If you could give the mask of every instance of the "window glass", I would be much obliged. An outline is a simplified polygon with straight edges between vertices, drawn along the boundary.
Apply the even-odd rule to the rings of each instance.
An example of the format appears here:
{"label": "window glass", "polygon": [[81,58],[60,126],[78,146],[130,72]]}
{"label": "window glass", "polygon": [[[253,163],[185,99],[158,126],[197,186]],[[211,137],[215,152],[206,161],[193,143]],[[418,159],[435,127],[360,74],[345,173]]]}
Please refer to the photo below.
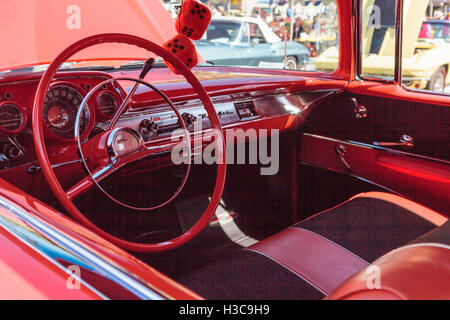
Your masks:
{"label": "window glass", "polygon": [[361,51],[361,69],[360,76],[364,78],[377,78],[389,80],[394,80],[395,64],[396,33],[395,26],[396,0],[361,0],[361,37],[360,41]]}
{"label": "window glass", "polygon": [[[199,53],[207,63],[215,65],[238,66],[269,68],[286,68],[308,71],[332,72],[337,68],[339,59],[338,36],[338,17],[336,0],[293,0],[201,0],[201,2],[209,6],[214,16],[204,37],[200,40],[194,42]],[[174,18],[177,13],[177,3],[172,0],[160,0]],[[288,45],[285,51],[285,40]]]}
{"label": "window glass", "polygon": [[443,93],[450,93],[450,75],[449,71],[450,59],[450,4],[444,1],[414,0],[404,0],[403,15],[403,26],[402,77],[403,85],[412,89],[417,89]]}
{"label": "window glass", "polygon": [[265,43],[268,41],[266,41],[263,33],[258,25],[254,23],[250,23],[249,25],[250,31],[250,41],[254,44]]}
{"label": "window glass", "polygon": [[234,43],[237,39],[241,28],[241,25],[237,23],[225,21],[219,21],[213,25],[210,25],[208,29],[203,38],[205,40],[209,42]]}

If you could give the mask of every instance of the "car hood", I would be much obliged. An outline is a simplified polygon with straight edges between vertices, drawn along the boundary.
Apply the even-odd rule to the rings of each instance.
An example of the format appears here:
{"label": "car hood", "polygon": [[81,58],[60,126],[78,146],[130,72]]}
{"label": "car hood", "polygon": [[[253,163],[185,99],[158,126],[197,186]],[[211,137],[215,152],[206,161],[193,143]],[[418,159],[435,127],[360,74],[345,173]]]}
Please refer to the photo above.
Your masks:
{"label": "car hood", "polygon": [[[88,0],[2,0],[0,4],[0,34],[3,44],[0,58],[0,71],[15,68],[49,63],[64,49],[75,42],[86,37],[101,33],[124,33],[139,36],[159,44],[163,43],[175,34],[174,21],[158,0],[128,0],[120,1],[98,0],[94,1]],[[102,59],[127,60],[148,59],[149,53],[145,50],[126,45],[110,44],[112,45],[99,45],[78,54],[73,60]]]}

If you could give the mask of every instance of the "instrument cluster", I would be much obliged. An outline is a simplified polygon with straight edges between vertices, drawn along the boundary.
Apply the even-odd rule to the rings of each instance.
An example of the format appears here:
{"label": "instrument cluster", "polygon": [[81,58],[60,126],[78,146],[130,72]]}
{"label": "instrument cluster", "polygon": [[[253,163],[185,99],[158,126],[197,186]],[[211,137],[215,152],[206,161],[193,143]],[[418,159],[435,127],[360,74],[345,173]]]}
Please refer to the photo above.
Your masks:
{"label": "instrument cluster", "polygon": [[[35,161],[35,156],[33,150],[32,127],[32,116],[34,100],[41,75],[36,74],[24,79],[11,75],[9,81],[0,82],[0,170],[18,166]],[[55,146],[55,150],[66,150],[74,140],[74,131],[76,118],[82,102],[89,91],[103,81],[107,80],[109,76],[102,73],[91,72],[87,73],[62,73],[57,76],[47,91],[43,105],[43,129],[46,140],[51,145]],[[120,105],[126,94],[116,81],[102,86],[93,94],[82,111],[80,119],[80,135],[83,139],[94,133],[96,123],[102,123],[111,119]]]}
{"label": "instrument cluster", "polygon": [[[104,79],[100,78],[96,79],[90,77],[88,80],[80,78],[54,82],[48,90],[45,97],[43,109],[44,131],[47,137],[63,141],[72,141],[74,137],[74,130],[76,117],[82,102],[88,91]],[[37,87],[37,82],[34,86],[22,85],[0,86],[0,138],[14,137],[21,133],[27,126],[31,128],[31,117],[35,91]],[[116,83],[102,86],[89,100],[82,112],[80,122],[80,130],[81,136],[86,136],[93,128],[96,121],[102,122],[111,119],[121,103],[125,93]]]}
{"label": "instrument cluster", "polygon": [[[76,117],[84,97],[84,94],[81,93],[81,88],[77,88],[71,84],[57,84],[48,90],[44,102],[43,110],[44,116],[44,121],[50,131],[59,137],[65,139],[70,140],[74,138],[74,130]],[[81,134],[85,133],[88,128],[90,120],[94,116],[89,109],[89,105],[86,105],[81,114],[80,129]]]}

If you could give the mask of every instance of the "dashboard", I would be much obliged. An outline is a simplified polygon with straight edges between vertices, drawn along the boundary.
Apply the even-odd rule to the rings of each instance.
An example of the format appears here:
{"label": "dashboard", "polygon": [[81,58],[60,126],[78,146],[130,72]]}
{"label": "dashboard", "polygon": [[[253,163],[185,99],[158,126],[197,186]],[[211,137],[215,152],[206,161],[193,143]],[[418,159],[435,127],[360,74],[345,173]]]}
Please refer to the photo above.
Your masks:
{"label": "dashboard", "polygon": [[[34,97],[42,74],[27,74],[25,75],[12,75],[7,79],[0,79],[0,177],[30,192],[30,176],[40,184],[43,179],[34,150],[31,119]],[[112,78],[114,74],[97,71],[59,72],[47,91],[43,107],[44,131],[48,156],[63,185],[69,186],[84,176],[74,139],[74,128],[76,116],[82,101],[88,92],[100,83]],[[338,90],[320,90],[281,92],[266,90],[252,91],[245,88],[245,79],[234,79],[229,91],[214,93],[206,86],[224,130],[256,128],[287,130],[298,128],[301,117],[312,103]],[[181,127],[177,117],[168,104],[149,89],[140,88],[130,102],[130,109],[117,122],[116,127],[129,127],[139,132],[145,142],[167,141],[173,131]],[[114,114],[123,101],[130,88],[113,81],[101,87],[88,101],[82,112],[80,130],[82,139],[89,139],[105,130]],[[192,89],[182,88],[186,82],[167,82],[158,85],[174,102],[187,126],[191,131],[197,123],[204,131],[210,127],[208,116],[202,104]],[[236,87],[239,82],[244,84],[240,87]],[[126,76],[136,76],[130,72]]]}

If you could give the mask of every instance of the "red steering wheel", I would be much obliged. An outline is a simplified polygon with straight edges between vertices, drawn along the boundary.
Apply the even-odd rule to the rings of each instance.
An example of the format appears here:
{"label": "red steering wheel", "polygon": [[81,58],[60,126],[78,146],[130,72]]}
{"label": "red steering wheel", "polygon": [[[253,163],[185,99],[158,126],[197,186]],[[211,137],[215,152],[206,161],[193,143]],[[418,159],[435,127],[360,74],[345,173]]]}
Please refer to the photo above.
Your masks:
{"label": "red steering wheel", "polygon": [[[125,34],[110,33],[97,35],[86,38],[75,43],[59,54],[46,71],[40,81],[34,101],[32,121],[33,131],[33,136],[37,157],[45,177],[52,191],[63,206],[73,218],[113,243],[125,249],[140,252],[154,252],[163,251],[175,248],[187,242],[196,236],[206,227],[216,210],[222,195],[226,178],[225,143],[219,119],[212,103],[206,91],[199,81],[185,64],[176,57],[161,47],[152,42],[142,38]],[[214,190],[209,205],[198,221],[188,231],[173,239],[158,243],[136,243],[119,238],[101,229],[88,219],[73,203],[74,196],[87,191],[96,184],[89,177],[82,180],[74,192],[74,187],[65,192],[58,180],[50,163],[44,142],[43,123],[43,106],[46,93],[53,78],[61,64],[80,51],[89,47],[104,43],[117,43],[133,45],[146,49],[167,61],[180,72],[197,93],[208,115],[215,136],[217,163],[217,175]],[[107,132],[101,135],[105,139],[99,138],[96,144],[107,150],[107,137],[113,135],[112,131],[116,132],[117,128],[112,128]],[[150,148],[143,148],[143,153],[148,156]],[[143,158],[134,154],[134,161]],[[107,174],[111,174],[115,171],[111,171]]]}

